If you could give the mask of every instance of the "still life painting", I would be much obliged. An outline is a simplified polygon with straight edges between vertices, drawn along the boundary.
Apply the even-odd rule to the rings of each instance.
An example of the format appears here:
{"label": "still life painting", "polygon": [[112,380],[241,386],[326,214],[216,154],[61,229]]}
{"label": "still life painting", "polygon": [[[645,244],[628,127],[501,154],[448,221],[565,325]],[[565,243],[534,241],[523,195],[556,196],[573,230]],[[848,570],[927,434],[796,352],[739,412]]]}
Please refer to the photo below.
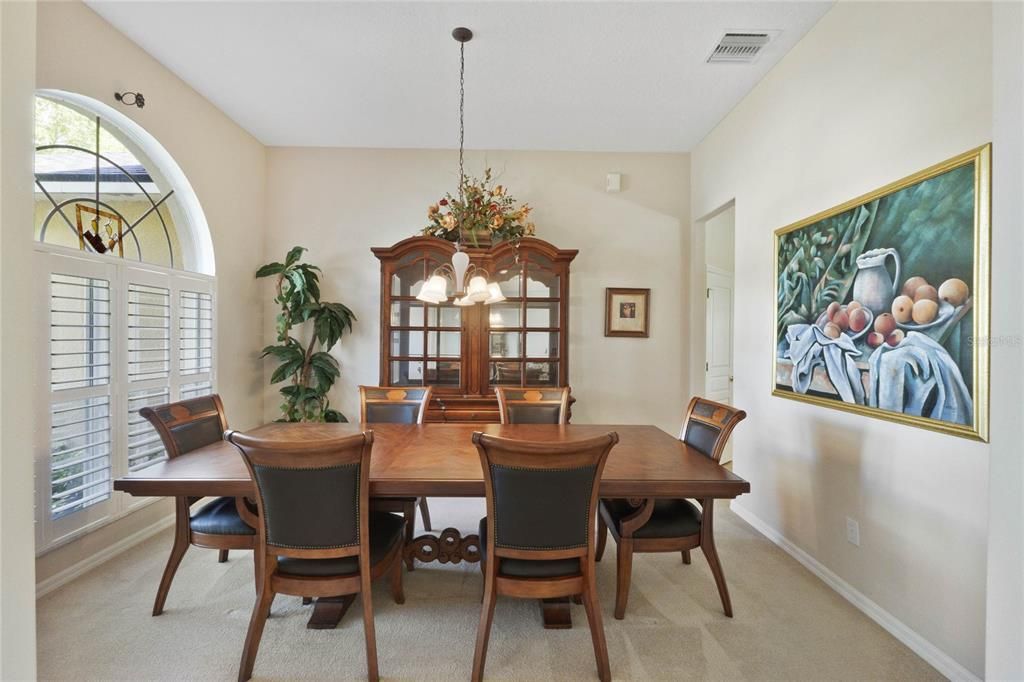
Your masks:
{"label": "still life painting", "polygon": [[800,222],[775,231],[775,349],[773,367],[773,394],[987,441],[990,148],[988,144]]}

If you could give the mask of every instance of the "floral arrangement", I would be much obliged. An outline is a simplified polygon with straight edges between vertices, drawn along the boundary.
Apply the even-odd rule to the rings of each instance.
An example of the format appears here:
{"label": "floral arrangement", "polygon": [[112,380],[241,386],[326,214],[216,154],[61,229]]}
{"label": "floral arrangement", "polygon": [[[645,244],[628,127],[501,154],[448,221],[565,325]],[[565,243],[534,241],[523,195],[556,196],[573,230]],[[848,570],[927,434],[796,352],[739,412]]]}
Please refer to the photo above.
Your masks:
{"label": "floral arrangement", "polygon": [[448,193],[437,203],[428,208],[429,225],[422,230],[423,234],[437,237],[450,241],[456,241],[467,238],[477,245],[480,237],[489,237],[491,241],[512,241],[535,234],[535,225],[527,220],[532,208],[526,203],[517,206],[517,201],[507,194],[506,188],[499,184],[492,186],[492,170],[487,168],[482,179],[462,177],[461,199]]}

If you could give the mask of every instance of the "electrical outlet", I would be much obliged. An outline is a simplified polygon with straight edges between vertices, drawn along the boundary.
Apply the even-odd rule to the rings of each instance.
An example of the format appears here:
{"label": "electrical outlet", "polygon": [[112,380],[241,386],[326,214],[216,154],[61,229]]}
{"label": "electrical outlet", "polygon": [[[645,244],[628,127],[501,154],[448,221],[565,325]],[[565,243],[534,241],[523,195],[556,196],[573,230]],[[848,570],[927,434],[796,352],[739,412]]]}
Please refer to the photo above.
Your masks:
{"label": "electrical outlet", "polygon": [[859,523],[855,520],[849,517],[846,517],[846,531],[847,539],[849,543],[859,547],[860,543]]}

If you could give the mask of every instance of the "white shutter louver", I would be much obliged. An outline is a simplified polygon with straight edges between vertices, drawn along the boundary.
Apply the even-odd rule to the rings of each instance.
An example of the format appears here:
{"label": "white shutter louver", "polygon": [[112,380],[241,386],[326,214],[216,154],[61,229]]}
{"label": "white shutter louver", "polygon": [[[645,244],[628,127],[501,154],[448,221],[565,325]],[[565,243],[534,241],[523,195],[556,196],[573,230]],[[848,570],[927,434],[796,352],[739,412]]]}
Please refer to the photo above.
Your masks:
{"label": "white shutter louver", "polygon": [[211,381],[202,381],[182,385],[180,389],[180,399],[182,400],[209,395],[213,393]]}
{"label": "white shutter louver", "polygon": [[128,396],[128,471],[136,471],[157,462],[167,459],[166,451],[158,434],[151,424],[138,413],[142,407],[161,405],[170,402],[170,391],[168,387],[131,391]]}
{"label": "white shutter louver", "polygon": [[213,321],[211,294],[189,291],[181,291],[180,296],[179,330],[180,336],[179,371],[183,376],[210,372],[212,367]]}
{"label": "white shutter louver", "polygon": [[111,494],[111,429],[109,396],[100,396],[52,404],[51,411],[50,494],[50,511],[53,518],[58,518],[109,498]]}
{"label": "white shutter louver", "polygon": [[128,287],[128,377],[130,381],[164,378],[170,375],[170,293],[168,289],[132,283]]}
{"label": "white shutter louver", "polygon": [[52,391],[107,385],[110,381],[110,338],[111,318],[110,283],[102,279],[54,273],[50,277],[50,383]]}

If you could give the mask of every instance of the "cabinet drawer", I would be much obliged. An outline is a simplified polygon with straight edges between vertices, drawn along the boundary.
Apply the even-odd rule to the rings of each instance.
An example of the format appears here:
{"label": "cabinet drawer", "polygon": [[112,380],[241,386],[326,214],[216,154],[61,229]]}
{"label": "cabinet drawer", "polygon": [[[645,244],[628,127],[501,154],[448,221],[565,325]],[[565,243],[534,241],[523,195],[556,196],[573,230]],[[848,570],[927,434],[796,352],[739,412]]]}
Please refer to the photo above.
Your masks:
{"label": "cabinet drawer", "polygon": [[442,419],[447,422],[467,422],[496,423],[500,423],[500,414],[495,410],[488,410],[484,409],[476,410],[466,410],[462,409],[458,410],[449,409],[444,412]]}

